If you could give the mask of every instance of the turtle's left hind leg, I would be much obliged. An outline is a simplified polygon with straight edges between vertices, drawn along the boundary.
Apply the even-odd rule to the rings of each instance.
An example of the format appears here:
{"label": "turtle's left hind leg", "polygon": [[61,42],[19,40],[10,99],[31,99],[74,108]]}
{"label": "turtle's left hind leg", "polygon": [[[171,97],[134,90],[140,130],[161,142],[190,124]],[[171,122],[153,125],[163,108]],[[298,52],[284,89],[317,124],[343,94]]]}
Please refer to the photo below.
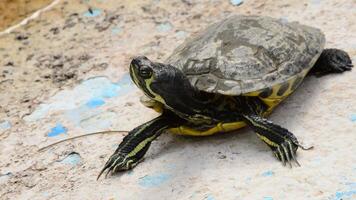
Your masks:
{"label": "turtle's left hind leg", "polygon": [[310,74],[318,76],[320,76],[332,73],[342,73],[342,72],[351,70],[353,66],[351,60],[349,56],[345,51],[337,49],[324,49],[317,61],[313,67],[310,71]]}

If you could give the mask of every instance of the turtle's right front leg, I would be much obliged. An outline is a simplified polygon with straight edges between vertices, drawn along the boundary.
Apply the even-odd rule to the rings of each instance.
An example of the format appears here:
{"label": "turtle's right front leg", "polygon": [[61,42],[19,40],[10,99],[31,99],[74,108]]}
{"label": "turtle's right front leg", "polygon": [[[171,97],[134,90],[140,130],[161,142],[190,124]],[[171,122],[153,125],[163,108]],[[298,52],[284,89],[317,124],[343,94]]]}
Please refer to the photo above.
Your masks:
{"label": "turtle's right front leg", "polygon": [[162,132],[164,130],[177,124],[178,120],[176,116],[172,116],[172,114],[163,113],[162,115],[156,118],[137,127],[128,133],[128,135],[124,137],[123,141],[121,142],[116,150],[106,163],[104,167],[98,175],[97,180],[101,176],[103,172],[107,170],[107,174],[130,169],[137,165],[138,163],[143,157],[149,148],[152,141],[158,137]]}

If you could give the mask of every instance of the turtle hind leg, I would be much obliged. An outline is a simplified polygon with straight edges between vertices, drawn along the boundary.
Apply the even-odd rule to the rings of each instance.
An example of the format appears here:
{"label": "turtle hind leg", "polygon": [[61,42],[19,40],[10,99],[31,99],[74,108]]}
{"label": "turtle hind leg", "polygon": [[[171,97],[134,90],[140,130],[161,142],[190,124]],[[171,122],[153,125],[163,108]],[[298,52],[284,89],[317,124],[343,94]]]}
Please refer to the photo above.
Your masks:
{"label": "turtle hind leg", "polygon": [[332,73],[342,73],[342,72],[351,70],[353,66],[351,60],[349,56],[345,51],[338,49],[324,49],[317,61],[313,67],[310,72],[310,74],[318,76],[320,76]]}

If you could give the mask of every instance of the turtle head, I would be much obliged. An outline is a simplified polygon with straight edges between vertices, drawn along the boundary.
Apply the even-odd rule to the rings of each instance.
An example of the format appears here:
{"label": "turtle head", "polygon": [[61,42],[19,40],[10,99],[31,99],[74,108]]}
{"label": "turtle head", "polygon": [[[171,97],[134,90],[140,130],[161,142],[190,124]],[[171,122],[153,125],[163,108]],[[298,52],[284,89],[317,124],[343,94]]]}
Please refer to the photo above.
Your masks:
{"label": "turtle head", "polygon": [[130,76],[133,81],[145,94],[149,98],[160,102],[166,104],[165,100],[168,96],[172,96],[181,90],[183,85],[187,84],[187,80],[182,72],[178,69],[172,66],[172,65],[155,62],[150,61],[147,57],[139,56],[132,59],[130,66]]}

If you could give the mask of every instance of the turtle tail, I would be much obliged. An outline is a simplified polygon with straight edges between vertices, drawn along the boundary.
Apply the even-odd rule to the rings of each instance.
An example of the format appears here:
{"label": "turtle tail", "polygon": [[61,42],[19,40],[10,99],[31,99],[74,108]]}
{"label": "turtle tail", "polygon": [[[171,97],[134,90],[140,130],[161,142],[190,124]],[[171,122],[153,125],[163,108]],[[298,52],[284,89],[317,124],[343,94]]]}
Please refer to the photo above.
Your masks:
{"label": "turtle tail", "polygon": [[332,73],[341,73],[345,71],[349,71],[352,69],[353,65],[349,55],[344,51],[339,49],[324,49],[320,56],[313,67],[310,72],[310,74],[318,76],[321,76],[326,75]]}

